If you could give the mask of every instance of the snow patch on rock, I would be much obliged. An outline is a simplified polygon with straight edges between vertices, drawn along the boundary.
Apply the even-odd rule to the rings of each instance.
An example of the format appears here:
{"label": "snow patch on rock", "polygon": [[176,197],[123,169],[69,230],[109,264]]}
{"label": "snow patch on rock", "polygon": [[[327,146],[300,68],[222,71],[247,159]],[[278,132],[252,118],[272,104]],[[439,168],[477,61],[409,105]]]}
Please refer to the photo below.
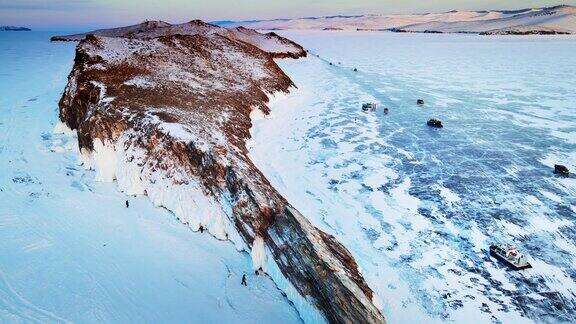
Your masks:
{"label": "snow patch on rock", "polygon": [[76,131],[73,130],[67,126],[64,122],[60,121],[55,125],[53,132],[53,134],[62,134],[66,136],[72,136],[76,135]]}
{"label": "snow patch on rock", "polygon": [[253,265],[253,269],[255,270],[264,269],[264,268],[266,261],[266,255],[264,242],[261,236],[256,236],[253,242],[251,255],[252,257]]}
{"label": "snow patch on rock", "polygon": [[94,160],[92,151],[89,150],[85,148],[81,148],[80,151],[78,158],[78,165],[83,166],[85,170],[94,170],[95,168]]}
{"label": "snow patch on rock", "polygon": [[260,108],[256,107],[255,107],[251,110],[250,115],[251,122],[252,121],[261,120],[266,118],[267,116]]}
{"label": "snow patch on rock", "polygon": [[111,182],[116,179],[116,175],[117,161],[115,145],[107,140],[103,141],[97,138],[93,142],[93,159],[96,172],[95,180],[102,182]]}
{"label": "snow patch on rock", "polygon": [[146,78],[141,76],[137,76],[125,82],[124,81],[124,85],[134,86],[140,88],[144,88],[144,89],[153,87],[157,84],[156,83]]}
{"label": "snow patch on rock", "polygon": [[142,178],[142,167],[137,163],[132,163],[129,161],[142,161],[144,156],[143,150],[129,149],[131,148],[126,149],[128,140],[128,136],[125,134],[120,137],[116,146],[120,149],[117,150],[117,181],[119,190],[129,195],[145,195],[146,187]]}

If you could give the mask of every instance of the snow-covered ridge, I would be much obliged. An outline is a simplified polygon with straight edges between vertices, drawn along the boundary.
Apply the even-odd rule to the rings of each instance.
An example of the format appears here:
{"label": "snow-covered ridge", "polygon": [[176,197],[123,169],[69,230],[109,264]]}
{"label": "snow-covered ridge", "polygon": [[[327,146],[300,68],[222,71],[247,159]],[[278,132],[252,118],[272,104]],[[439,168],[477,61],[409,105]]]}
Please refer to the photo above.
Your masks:
{"label": "snow-covered ridge", "polygon": [[287,57],[297,58],[306,56],[304,49],[299,45],[274,33],[268,33],[264,34],[250,29],[239,27],[229,29],[206,23],[199,20],[193,20],[186,23],[172,25],[162,21],[146,21],[137,25],[108,29],[103,29],[79,34],[60,36],[52,36],[51,41],[79,41],[85,38],[89,34],[108,37],[116,37],[140,39],[144,39],[178,34],[185,35],[199,35],[206,36],[215,34],[229,38],[231,40],[248,44],[255,46],[268,53],[278,58]]}
{"label": "snow-covered ridge", "polygon": [[229,22],[224,25],[231,27],[238,26],[264,30],[283,29],[314,29],[337,30],[387,30],[409,32],[471,33],[494,34],[547,34],[562,33],[571,34],[576,33],[576,7],[563,5],[561,6],[503,11],[499,10],[485,11],[453,11],[442,13],[435,13],[404,15],[379,15],[339,16],[270,20],[242,22]]}
{"label": "snow-covered ridge", "polygon": [[[77,131],[81,155],[78,161],[86,168],[95,169],[97,181],[117,181],[119,189],[128,194],[145,194],[157,205],[172,211],[178,219],[194,230],[206,229],[217,238],[232,241],[239,250],[251,251],[255,269],[268,273],[292,301],[304,320],[311,321],[382,323],[384,319],[372,301],[374,295],[362,277],[356,263],[348,251],[331,236],[320,231],[286,201],[254,165],[247,155],[246,142],[250,135],[251,113],[257,109],[267,115],[269,94],[287,92],[293,84],[274,62],[273,56],[251,44],[214,33],[184,35],[178,33],[159,35],[155,37],[105,37],[89,35],[78,44],[75,64],[60,104],[60,119],[68,127]],[[253,31],[237,29],[249,38]],[[275,44],[261,43],[264,48]]]}

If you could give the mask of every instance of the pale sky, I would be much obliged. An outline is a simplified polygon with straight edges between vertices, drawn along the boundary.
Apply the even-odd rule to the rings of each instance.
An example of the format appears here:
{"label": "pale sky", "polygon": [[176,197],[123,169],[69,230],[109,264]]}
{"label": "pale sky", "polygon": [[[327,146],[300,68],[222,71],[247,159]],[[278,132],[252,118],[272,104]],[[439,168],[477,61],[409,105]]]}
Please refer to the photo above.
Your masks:
{"label": "pale sky", "polygon": [[195,19],[201,19],[206,21],[284,18],[346,14],[384,14],[438,12],[454,10],[517,9],[531,7],[538,7],[562,4],[576,5],[576,0],[535,1],[527,0],[480,0],[474,1],[450,0],[302,0],[122,0],[0,0],[0,25],[10,25],[25,26],[41,30],[82,30],[94,28],[122,26],[140,22],[144,20],[162,20],[173,23],[183,22]]}

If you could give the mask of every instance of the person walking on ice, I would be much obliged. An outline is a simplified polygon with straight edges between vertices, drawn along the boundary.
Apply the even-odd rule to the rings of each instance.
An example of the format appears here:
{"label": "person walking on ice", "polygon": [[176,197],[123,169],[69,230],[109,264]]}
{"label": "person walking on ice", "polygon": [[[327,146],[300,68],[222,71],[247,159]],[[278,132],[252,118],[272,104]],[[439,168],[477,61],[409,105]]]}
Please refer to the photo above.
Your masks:
{"label": "person walking on ice", "polygon": [[247,275],[243,274],[241,282],[242,285],[247,286],[246,277],[246,276]]}
{"label": "person walking on ice", "polygon": [[127,199],[125,202],[126,208],[130,207],[129,206],[129,203]]}

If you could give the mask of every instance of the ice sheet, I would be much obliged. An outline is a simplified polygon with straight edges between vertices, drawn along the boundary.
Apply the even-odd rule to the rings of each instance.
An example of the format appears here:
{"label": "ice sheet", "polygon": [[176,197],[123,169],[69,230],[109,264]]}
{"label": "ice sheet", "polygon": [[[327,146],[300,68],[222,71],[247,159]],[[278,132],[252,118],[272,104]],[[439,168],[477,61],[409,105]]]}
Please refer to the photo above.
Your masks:
{"label": "ice sheet", "polygon": [[[334,235],[354,254],[368,282],[382,301],[384,315],[391,322],[480,322],[501,321],[509,323],[570,321],[576,317],[575,220],[576,190],[574,178],[564,179],[553,174],[553,163],[562,162],[573,170],[576,91],[576,44],[574,37],[506,37],[484,38],[472,35],[425,35],[362,32],[284,31],[283,35],[303,44],[312,53],[306,60],[278,62],[299,88],[289,96],[273,104],[270,118],[254,120],[250,155],[265,174],[290,202],[317,226]],[[528,255],[535,268],[520,272],[511,272],[487,255],[490,242],[512,242]],[[381,109],[374,113],[363,113],[360,108],[364,101],[376,101]],[[441,119],[446,127],[440,130],[427,128],[426,121],[432,117]],[[425,99],[425,106],[415,105],[418,98]],[[382,107],[389,107],[389,114],[383,114]]]}

